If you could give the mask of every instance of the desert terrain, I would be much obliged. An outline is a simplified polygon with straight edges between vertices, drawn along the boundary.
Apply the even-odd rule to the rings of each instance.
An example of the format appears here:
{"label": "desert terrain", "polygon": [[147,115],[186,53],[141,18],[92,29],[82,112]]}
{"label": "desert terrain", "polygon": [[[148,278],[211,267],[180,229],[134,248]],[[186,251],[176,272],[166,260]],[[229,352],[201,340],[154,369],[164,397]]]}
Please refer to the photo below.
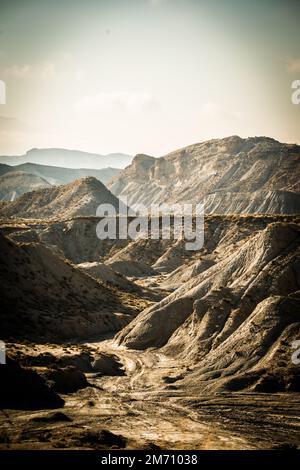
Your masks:
{"label": "desert terrain", "polygon": [[[137,156],[105,186],[92,175],[61,185],[53,185],[25,192],[14,200],[0,202],[0,285],[1,295],[0,336],[6,346],[7,364],[0,366],[0,449],[295,449],[300,447],[300,366],[293,360],[294,342],[300,339],[300,263],[299,146],[283,144],[268,138],[242,139],[235,136],[187,147],[160,158]],[[196,251],[185,250],[185,239],[99,239],[96,235],[98,204],[110,202],[115,208],[125,194],[131,206],[156,202],[174,203],[205,201],[204,246]]]}

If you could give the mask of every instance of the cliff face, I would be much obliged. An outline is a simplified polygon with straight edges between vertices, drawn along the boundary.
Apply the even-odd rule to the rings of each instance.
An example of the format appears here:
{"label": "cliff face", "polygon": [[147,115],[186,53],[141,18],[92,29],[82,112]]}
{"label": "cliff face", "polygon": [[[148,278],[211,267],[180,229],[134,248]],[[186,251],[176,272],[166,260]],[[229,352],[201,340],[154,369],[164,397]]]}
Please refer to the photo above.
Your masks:
{"label": "cliff face", "polygon": [[137,155],[131,164],[117,175],[107,186],[117,197],[128,196],[128,205],[133,206],[140,203],[148,206],[152,203],[190,203],[205,202],[206,213],[255,213],[259,212],[272,213],[300,213],[299,197],[300,187],[299,183],[300,175],[300,146],[281,143],[273,139],[262,137],[258,137],[243,139],[237,136],[213,140],[197,144],[178,150],[160,158],[155,158],[144,155]]}

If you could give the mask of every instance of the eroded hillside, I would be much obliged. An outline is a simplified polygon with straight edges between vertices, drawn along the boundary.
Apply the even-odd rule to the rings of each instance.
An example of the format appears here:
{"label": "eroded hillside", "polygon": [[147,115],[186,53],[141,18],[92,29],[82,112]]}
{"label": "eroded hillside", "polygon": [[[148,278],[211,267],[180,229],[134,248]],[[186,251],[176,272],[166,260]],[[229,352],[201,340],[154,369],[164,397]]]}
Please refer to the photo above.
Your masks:
{"label": "eroded hillside", "polygon": [[299,198],[300,162],[300,147],[296,145],[284,144],[268,137],[254,137],[243,139],[237,136],[222,139],[216,139],[193,145],[180,149],[160,158],[155,158],[145,155],[137,155],[129,166],[112,179],[108,186],[111,191],[118,197],[127,197],[129,206],[134,207],[140,203],[148,207],[153,203],[205,203],[205,212],[225,214],[236,213],[299,213],[300,202]]}
{"label": "eroded hillside", "polygon": [[[299,367],[292,362],[293,343],[300,335],[300,220],[298,216],[278,215],[212,216],[205,217],[205,243],[200,251],[186,251],[184,240],[99,240],[96,236],[97,217],[80,217],[63,221],[26,219],[20,220],[5,219],[1,223],[1,292],[4,308],[1,312],[1,330],[7,346],[9,381],[2,377],[5,384],[0,396],[6,415],[1,417],[1,431],[5,437],[3,447],[20,448],[106,448],[113,444],[116,448],[219,449],[240,449],[298,447]],[[21,387],[23,391],[22,401],[15,391]]]}

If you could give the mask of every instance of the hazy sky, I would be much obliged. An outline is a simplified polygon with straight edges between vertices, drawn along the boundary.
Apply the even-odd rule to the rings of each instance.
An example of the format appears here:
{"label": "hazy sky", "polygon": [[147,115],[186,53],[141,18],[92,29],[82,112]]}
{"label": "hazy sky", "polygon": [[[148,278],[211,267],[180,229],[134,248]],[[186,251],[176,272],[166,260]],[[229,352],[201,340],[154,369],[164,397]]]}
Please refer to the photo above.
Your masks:
{"label": "hazy sky", "polygon": [[158,156],[180,147],[208,139],[236,134],[244,137],[254,135],[267,135],[283,141],[300,143],[300,106],[291,103],[291,82],[300,77],[300,1],[288,0],[40,0],[0,0],[0,79],[6,82],[8,101],[0,106],[0,154],[20,154],[33,147],[65,147],[101,153],[118,152],[131,153],[146,153]]}

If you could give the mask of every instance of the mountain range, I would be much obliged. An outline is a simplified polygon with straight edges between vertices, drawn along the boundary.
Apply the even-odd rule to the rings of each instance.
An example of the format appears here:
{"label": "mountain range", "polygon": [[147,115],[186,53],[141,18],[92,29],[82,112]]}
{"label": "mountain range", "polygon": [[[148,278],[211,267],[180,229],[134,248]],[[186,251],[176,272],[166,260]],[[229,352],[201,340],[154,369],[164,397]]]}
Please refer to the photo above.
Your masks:
{"label": "mountain range", "polygon": [[113,153],[106,155],[97,154],[75,150],[54,148],[42,149],[35,148],[26,152],[26,154],[17,156],[0,156],[0,163],[11,165],[18,165],[26,163],[34,163],[39,165],[56,166],[77,169],[77,168],[94,169],[101,169],[110,167],[115,168],[122,168],[131,163],[132,157],[129,155],[121,153]]}
{"label": "mountain range", "polygon": [[39,177],[47,181],[51,185],[56,185],[67,184],[77,179],[89,176],[96,177],[100,182],[106,183],[120,172],[120,169],[107,167],[108,168],[98,169],[78,168],[76,169],[35,164],[36,163],[25,163],[18,165],[12,166],[0,163],[0,176],[10,173],[19,172],[19,171]]}
{"label": "mountain range", "polygon": [[[157,158],[141,154],[135,156],[131,164],[124,169],[105,168],[100,170],[84,168],[78,169],[63,168],[27,163],[12,167],[1,165],[0,196],[2,200],[11,200],[27,191],[52,185],[73,183],[72,192],[80,183],[80,178],[90,176],[104,182],[112,194],[118,198],[127,197],[128,206],[134,209],[142,205],[149,208],[152,204],[163,203],[167,205],[178,204],[204,203],[205,213],[232,214],[236,213],[247,214],[274,214],[278,213],[295,214],[300,212],[300,146],[292,144],[285,144],[266,137],[254,137],[243,139],[237,136],[222,139],[216,139],[187,147],[173,152],[163,157]],[[9,215],[28,216],[29,212],[38,216],[41,193],[30,193],[30,199],[35,206],[34,212],[20,207],[29,200],[26,195],[18,204],[7,206],[2,214]],[[79,208],[70,212],[69,199],[60,198],[58,212],[56,208],[57,198],[51,203],[52,215],[48,211],[48,217],[62,212],[65,203],[65,212],[80,215],[95,215],[94,206],[90,205],[91,211],[87,212],[86,202],[83,211]],[[94,190],[94,186],[87,185],[85,199],[89,198],[89,189]],[[56,190],[51,191],[47,188],[47,197],[56,194]],[[47,152],[55,154],[56,149],[41,152],[44,158]],[[41,218],[46,214],[42,208]],[[64,193],[69,191],[68,185]],[[30,150],[29,154],[36,153]]]}

